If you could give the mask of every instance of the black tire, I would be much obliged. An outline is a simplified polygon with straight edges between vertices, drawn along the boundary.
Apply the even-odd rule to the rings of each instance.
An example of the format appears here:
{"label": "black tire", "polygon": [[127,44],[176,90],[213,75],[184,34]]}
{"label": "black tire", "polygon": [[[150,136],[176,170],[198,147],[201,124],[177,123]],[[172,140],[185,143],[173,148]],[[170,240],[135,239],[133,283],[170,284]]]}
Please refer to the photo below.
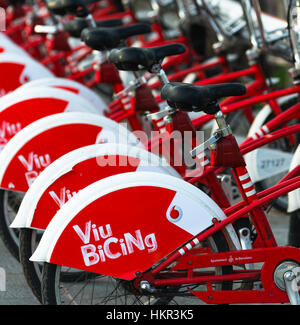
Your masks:
{"label": "black tire", "polygon": [[16,192],[0,189],[0,202],[1,206],[0,211],[0,236],[4,244],[10,253],[19,261],[19,240],[18,238],[19,234],[19,230],[10,228],[10,225],[18,210],[22,200],[23,194]]}
{"label": "black tire", "polygon": [[42,303],[41,286],[42,271],[42,267],[39,263],[35,262],[31,262],[29,259],[32,255],[36,247],[36,241],[37,231],[27,228],[20,229],[19,238],[20,245],[19,250],[20,262],[22,266],[25,278],[27,282],[33,293],[40,303]]}
{"label": "black tire", "polygon": [[[20,263],[21,263],[26,281],[36,298],[42,303],[41,285],[42,277],[42,264],[37,262],[33,262],[29,260],[32,255],[37,247],[42,236],[43,231],[39,231],[34,229],[26,228],[21,228],[19,234],[19,249]],[[61,275],[63,282],[68,282],[81,281],[84,271],[70,272],[64,270]],[[96,276],[91,273],[90,277]]]}
{"label": "black tire", "polygon": [[300,210],[293,212],[290,217],[289,229],[288,236],[288,245],[291,246],[295,247],[300,248]]}
{"label": "black tire", "polygon": [[[180,288],[176,288],[176,291],[169,291],[158,296],[149,296],[143,295],[131,286],[132,282],[128,281],[120,280],[109,277],[99,275],[99,277],[89,278],[90,283],[81,281],[85,288],[91,290],[93,297],[97,295],[96,289],[102,285],[101,293],[105,288],[109,288],[110,295],[104,297],[100,296],[98,298],[97,304],[110,304],[114,305],[139,304],[155,305],[172,304],[176,298],[183,299],[182,295],[179,295]],[[76,303],[77,304],[91,304],[95,303],[90,296],[88,298],[83,298],[83,289],[78,289],[80,293],[74,295],[74,300],[77,299],[76,301],[67,301],[64,299],[72,297],[72,288],[74,288],[74,282],[70,288],[70,289],[63,287],[65,284],[60,278],[60,266],[49,263],[44,263],[42,274],[42,298],[43,304],[49,305],[68,304]],[[218,252],[228,251],[229,249],[226,239],[222,232],[219,232],[209,239],[209,242],[214,244],[211,247],[214,251],[217,247]],[[218,274],[231,274],[233,270],[231,265],[218,268]],[[217,290],[232,290],[232,282],[225,282],[219,285]],[[118,301],[115,295],[119,292],[121,293]],[[62,291],[69,293],[67,295],[61,296]],[[93,286],[93,281],[97,284],[97,286]],[[189,298],[192,298],[189,293]]]}
{"label": "black tire", "polygon": [[242,110],[238,110],[238,111],[231,113],[225,117],[227,122],[230,126],[233,133],[236,138],[240,137],[242,138],[246,138],[247,136],[248,131],[250,127],[250,123]]}

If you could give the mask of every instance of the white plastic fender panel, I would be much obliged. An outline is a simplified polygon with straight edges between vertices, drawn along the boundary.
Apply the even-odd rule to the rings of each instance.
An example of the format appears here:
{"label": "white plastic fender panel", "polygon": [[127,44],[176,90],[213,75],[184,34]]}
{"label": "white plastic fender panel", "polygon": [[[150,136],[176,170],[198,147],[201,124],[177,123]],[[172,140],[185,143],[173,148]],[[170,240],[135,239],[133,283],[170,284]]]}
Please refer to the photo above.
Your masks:
{"label": "white plastic fender panel", "polygon": [[78,95],[66,90],[47,87],[33,87],[15,91],[14,91],[0,98],[0,150],[4,147],[11,138],[23,128],[33,122],[39,119],[49,115],[65,112],[87,112],[96,114],[99,112],[94,105],[84,98]]}
{"label": "white plastic fender panel", "polygon": [[84,147],[74,150],[59,158],[47,167],[35,180],[26,193],[23,199],[17,214],[11,226],[13,228],[26,228],[45,229],[57,211],[74,195],[80,190],[93,183],[99,180],[116,174],[128,172],[154,171],[172,175],[179,178],[180,176],[173,167],[170,166],[167,161],[139,147],[122,144],[108,143],[110,144],[97,144]]}
{"label": "white plastic fender panel", "polygon": [[282,173],[287,173],[289,169],[291,162],[293,158],[293,153],[287,153],[279,150],[263,147],[262,147],[248,153],[244,156],[247,167],[248,172],[252,181],[254,182],[258,182],[271,177],[279,175]]}
{"label": "white plastic fender panel", "polygon": [[[270,177],[283,173],[288,171],[294,154],[283,152],[279,150],[263,147],[256,150],[254,150],[245,155],[245,160],[247,165],[247,169],[250,176],[253,182],[258,182]],[[268,133],[269,131],[265,129],[263,131],[261,130],[267,122],[273,113],[271,108],[268,104],[259,111],[250,128],[248,133],[248,137],[255,139]],[[290,100],[296,96],[292,95],[291,96],[283,97],[278,99],[278,104],[282,105]]]}
{"label": "white plastic fender panel", "polygon": [[72,92],[81,96],[87,100],[94,105],[97,110],[99,114],[103,115],[104,111],[109,109],[101,97],[93,91],[84,85],[76,81],[71,80],[64,78],[50,77],[52,78],[43,78],[38,80],[34,80],[23,85],[16,89],[22,91],[30,87],[51,87],[64,89]]}
{"label": "white plastic fender panel", "polygon": [[9,53],[5,54],[5,53],[0,55],[0,96],[6,95],[8,93],[16,89],[23,84],[30,81],[42,78],[51,77],[55,76],[51,72],[38,62],[34,60],[28,56]]}
{"label": "white plastic fender panel", "polygon": [[0,53],[3,54],[15,54],[23,56],[27,56],[30,57],[28,53],[19,46],[14,43],[11,39],[4,34],[2,33],[0,33]]}
{"label": "white plastic fender panel", "polygon": [[[298,189],[288,193],[288,212],[291,213],[299,209],[300,209],[300,189]],[[294,168],[298,166],[300,163],[300,145],[298,145],[293,157],[290,168],[290,171]]]}
{"label": "white plastic fender panel", "polygon": [[64,154],[81,147],[97,143],[116,142],[125,143],[142,146],[136,137],[123,126],[105,117],[90,113],[82,112],[69,112],[67,113],[54,114],[33,122],[23,129],[12,138],[4,148],[0,154],[0,187],[7,189],[18,191],[25,192],[42,170]]}
{"label": "white plastic fender panel", "polygon": [[225,216],[221,209],[204,193],[194,186],[173,176],[151,172],[142,172],[138,173],[127,173],[111,176],[90,185],[71,198],[56,214],[46,229],[36,250],[30,260],[38,262],[47,262],[129,280],[134,278],[137,271],[142,272],[185,243],[199,233],[211,226],[213,217],[222,220]]}

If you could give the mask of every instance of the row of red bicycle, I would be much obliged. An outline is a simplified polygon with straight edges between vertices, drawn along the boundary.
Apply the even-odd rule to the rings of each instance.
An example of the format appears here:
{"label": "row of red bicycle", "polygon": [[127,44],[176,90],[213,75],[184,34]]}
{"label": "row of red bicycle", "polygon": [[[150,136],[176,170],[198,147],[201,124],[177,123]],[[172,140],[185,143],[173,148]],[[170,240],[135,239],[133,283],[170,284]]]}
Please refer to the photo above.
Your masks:
{"label": "row of red bicycle", "polygon": [[[282,303],[299,304],[300,240],[299,233],[300,184],[299,113],[299,65],[295,21],[298,5],[291,0],[288,7],[288,22],[262,13],[256,0],[178,1],[49,0],[32,2],[12,1],[1,4],[6,14],[6,28],[0,35],[1,142],[0,161],[0,235],[8,250],[21,263],[27,283],[41,304],[141,304],[145,305],[186,304],[192,299],[209,304]],[[291,81],[289,86],[276,87],[266,68],[269,57],[269,48],[282,40],[290,53]],[[289,216],[288,243],[278,243],[271,226],[274,210]],[[265,23],[276,26],[272,32],[264,30]],[[227,15],[234,12],[233,20]]]}

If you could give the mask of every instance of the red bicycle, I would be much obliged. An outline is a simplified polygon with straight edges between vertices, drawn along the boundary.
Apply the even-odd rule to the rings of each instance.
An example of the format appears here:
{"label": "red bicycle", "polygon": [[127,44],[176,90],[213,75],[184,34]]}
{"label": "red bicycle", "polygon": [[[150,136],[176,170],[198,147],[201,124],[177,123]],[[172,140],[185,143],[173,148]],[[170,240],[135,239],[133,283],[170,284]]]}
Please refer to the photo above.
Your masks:
{"label": "red bicycle", "polygon": [[[292,133],[281,133],[281,136],[285,135],[289,135]],[[273,99],[272,94],[271,97],[264,97],[264,99],[271,99],[269,98]],[[164,78],[164,75],[161,71],[161,77]],[[276,93],[275,96],[278,96],[279,94],[280,93]],[[283,118],[281,121],[280,119],[280,122],[285,121]],[[287,132],[287,129],[285,129],[284,132]],[[249,102],[248,103],[247,101],[247,105],[249,105]],[[274,126],[274,125],[277,126],[274,123],[273,128]],[[263,130],[265,131],[265,127]],[[294,127],[294,131],[296,130]],[[252,102],[250,102],[250,103],[254,103]],[[272,125],[269,126],[272,127]],[[279,121],[278,119],[277,122]],[[284,94],[286,94],[285,92]],[[266,143],[265,141],[264,143]],[[206,117],[207,119],[207,116]]]}
{"label": "red bicycle", "polygon": [[[92,184],[81,191],[66,203],[51,220],[31,261],[44,262],[42,284],[43,299],[45,304],[79,303],[77,292],[81,292],[81,304],[91,298],[92,303],[109,304],[170,303],[178,298],[195,296],[208,304],[249,303],[287,303],[299,304],[299,286],[295,291],[295,282],[299,269],[299,249],[291,247],[278,247],[264,211],[264,206],[279,196],[299,188],[299,178],[294,170],[279,184],[259,194],[247,186],[251,182],[243,158],[217,103],[219,98],[230,95],[241,95],[245,90],[243,86],[234,84],[203,86],[171,83],[162,88],[162,94],[173,108],[183,107],[188,111],[201,108],[217,119],[219,137],[213,150],[213,166],[218,167],[232,167],[243,198],[241,202],[226,209],[224,217],[217,206],[197,188],[173,177],[149,172],[143,173],[127,173],[110,177]],[[236,248],[235,233],[228,233],[225,227],[240,220],[247,220],[251,225],[251,232],[248,227],[236,228],[237,236],[244,239],[240,242],[253,241],[253,247]],[[62,281],[60,265],[86,271],[81,273],[83,281],[70,284]],[[89,236],[87,225],[93,222],[98,225],[100,233]],[[222,165],[225,146],[227,154],[232,153],[226,165]],[[110,199],[121,204],[112,207]],[[69,246],[72,242],[72,254],[67,254]],[[161,199],[149,202],[149,196]],[[109,218],[105,217],[108,208],[110,212]],[[141,209],[144,221],[140,223]],[[123,185],[114,189],[116,183]],[[98,194],[91,199],[92,192]],[[127,221],[130,215],[130,225]]]}
{"label": "red bicycle", "polygon": [[[240,175],[234,174],[236,180],[241,175],[244,182],[236,182],[237,186],[241,188],[243,201],[235,206],[230,200],[230,193],[225,190],[217,177],[238,162],[238,158],[243,161],[235,140],[230,136],[230,129],[224,123],[223,117],[219,116],[217,120],[219,124],[223,124],[223,132],[229,134],[224,138],[218,129],[213,137],[207,142],[210,146],[217,145],[217,150],[211,166],[204,151],[205,145],[192,152],[195,157],[197,166],[192,172],[187,173],[184,161],[176,159],[178,154],[177,148],[182,144],[182,138],[171,139],[180,143],[171,154],[170,162],[186,181],[198,187],[205,186],[214,201],[225,211],[236,211],[245,204],[250,204],[256,197],[256,192],[249,176],[245,177],[246,171],[244,167],[238,169]],[[71,184],[75,184],[81,188],[91,184],[98,176],[101,180],[105,173],[117,173],[118,166],[111,170],[109,166],[104,167],[90,166],[89,170],[93,169],[93,180],[80,177],[84,170],[79,165],[73,168],[79,172],[72,174],[71,179],[69,173],[61,171],[59,178],[41,192],[37,191],[42,195],[38,203],[35,199],[37,196],[36,192],[28,194],[36,202],[29,204],[36,206],[35,213],[31,217],[30,226],[26,220],[26,226],[17,219],[15,227],[20,228],[20,244],[22,255],[21,259],[28,281],[36,294],[40,297],[39,285],[40,280],[38,263],[31,263],[29,259],[34,250],[28,246],[28,242],[37,242],[40,238],[36,230],[27,228],[32,227],[45,230],[59,207],[46,194],[50,192],[58,193],[61,185],[67,186],[69,192],[75,194],[79,189]],[[132,69],[146,63],[149,69],[154,64],[152,60],[158,48],[146,49],[129,48],[110,53],[112,58],[119,68]],[[156,138],[157,143],[169,148],[172,132],[177,131],[181,133],[190,132],[195,136],[196,132],[186,113],[174,110],[162,111],[172,122],[165,131],[158,125],[157,129],[165,136]],[[243,154],[283,137],[299,132],[299,124],[290,127],[286,127],[279,131],[273,132],[257,140],[248,140],[241,148]],[[253,225],[245,216],[235,223],[236,229],[243,229],[248,234],[245,238],[239,237],[245,248],[250,249],[262,243],[264,234],[256,235]],[[244,88],[238,86],[237,90],[233,93],[234,85],[229,85],[227,89],[225,85],[195,86],[196,91],[205,90],[205,98],[209,96],[211,88],[217,93],[218,88],[222,89],[222,96],[228,96],[233,95],[240,96],[244,94]],[[195,99],[189,92],[191,85],[176,83],[168,83],[165,76],[166,84],[163,89],[162,96],[173,106],[168,95],[168,88],[172,89],[172,93],[177,93],[177,85],[180,90],[179,95],[186,93],[185,97]],[[159,146],[154,144],[148,148],[150,152],[160,153]],[[283,180],[290,180],[300,168],[296,168],[293,172],[287,175]],[[287,122],[282,118],[279,124],[274,123],[270,128],[270,132],[278,125]],[[46,205],[53,208],[46,213],[41,207]],[[167,53],[168,47],[160,47],[160,53]],[[275,198],[286,192],[281,190],[276,193]],[[187,108],[192,105],[184,102],[181,106]],[[252,240],[256,236],[252,244],[247,238],[251,235]],[[260,196],[270,192],[266,191],[258,194]],[[86,164],[90,159],[90,154],[88,154]],[[174,162],[180,161],[180,165],[174,164]],[[59,162],[57,161],[56,170],[58,170]],[[120,167],[121,173],[126,171]],[[49,178],[46,171],[44,177]],[[72,200],[70,195],[67,200]],[[154,123],[155,127],[160,123]],[[28,200],[24,206],[28,206]],[[61,162],[62,168],[65,163]],[[25,214],[20,211],[21,216]],[[232,233],[229,227],[228,232]],[[81,155],[81,160],[85,158]],[[34,284],[32,279],[36,279]],[[149,117],[154,118],[153,114]]]}

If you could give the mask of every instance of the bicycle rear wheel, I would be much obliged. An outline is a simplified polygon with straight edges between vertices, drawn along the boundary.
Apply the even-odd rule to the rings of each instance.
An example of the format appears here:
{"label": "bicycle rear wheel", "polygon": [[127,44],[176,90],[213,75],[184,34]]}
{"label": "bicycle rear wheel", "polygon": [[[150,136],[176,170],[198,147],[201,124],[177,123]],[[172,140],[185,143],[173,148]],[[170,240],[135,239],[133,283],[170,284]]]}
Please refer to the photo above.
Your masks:
{"label": "bicycle rear wheel", "polygon": [[[140,291],[135,288],[132,281],[127,281],[101,275],[90,276],[89,272],[82,272],[82,279],[76,281],[67,283],[62,280],[62,270],[60,266],[49,263],[44,263],[42,275],[42,292],[43,304],[56,305],[67,304],[84,305],[92,305],[96,304],[107,305],[150,305],[183,304],[199,304],[200,302],[197,298],[192,295],[188,289],[194,289],[198,285],[184,286],[179,286],[175,288],[164,288],[163,292],[152,294],[147,294]],[[219,232],[208,240],[208,244],[213,252],[229,251],[229,248],[226,239],[222,232]],[[232,273],[232,266],[217,267],[215,273],[219,275]],[[217,290],[232,290],[232,282],[225,282],[217,285]]]}
{"label": "bicycle rear wheel", "polygon": [[289,229],[288,236],[288,245],[300,248],[300,231],[299,233],[300,225],[300,210],[293,212],[290,217]]}
{"label": "bicycle rear wheel", "polygon": [[14,219],[17,213],[24,195],[23,193],[5,190],[0,190],[0,200],[1,204],[0,213],[0,236],[4,244],[10,253],[19,261],[19,230],[10,228],[10,225]]}
{"label": "bicycle rear wheel", "polygon": [[[22,266],[25,278],[28,284],[36,298],[42,303],[41,287],[42,271],[42,263],[34,262],[29,260],[33,254],[39,243],[41,238],[44,231],[35,229],[21,228],[19,237],[20,247],[20,262]],[[63,268],[61,272],[61,280],[65,283],[69,283],[78,281],[85,280],[83,275],[85,272],[80,270],[76,270],[67,268]],[[90,277],[96,276],[95,274],[89,273]]]}

